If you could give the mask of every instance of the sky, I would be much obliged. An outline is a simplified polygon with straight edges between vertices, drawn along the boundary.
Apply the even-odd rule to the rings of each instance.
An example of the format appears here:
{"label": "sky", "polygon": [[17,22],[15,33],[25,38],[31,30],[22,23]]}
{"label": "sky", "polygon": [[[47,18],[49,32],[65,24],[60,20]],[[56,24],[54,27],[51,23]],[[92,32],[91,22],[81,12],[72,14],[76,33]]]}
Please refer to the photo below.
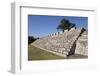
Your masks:
{"label": "sky", "polygon": [[67,19],[72,23],[76,24],[76,26],[77,28],[82,27],[86,29],[88,28],[88,17],[84,17],[72,16],[51,16],[37,15],[28,15],[28,35],[30,36],[34,36],[35,38],[40,37],[40,38],[48,35],[53,33],[57,32],[57,28],[60,23],[60,22],[63,18]]}

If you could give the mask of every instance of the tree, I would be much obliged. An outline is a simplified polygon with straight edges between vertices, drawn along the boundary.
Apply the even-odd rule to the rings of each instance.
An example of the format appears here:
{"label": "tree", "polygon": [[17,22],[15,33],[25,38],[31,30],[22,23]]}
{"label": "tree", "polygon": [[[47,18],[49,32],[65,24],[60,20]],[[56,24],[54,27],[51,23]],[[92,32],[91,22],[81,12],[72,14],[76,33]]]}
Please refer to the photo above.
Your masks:
{"label": "tree", "polygon": [[36,40],[38,40],[32,36],[28,36],[28,44],[30,44]]}
{"label": "tree", "polygon": [[72,27],[75,27],[75,24],[72,23],[68,20],[64,18],[64,19],[61,20],[60,25],[59,24],[57,28],[59,31],[59,29],[63,31],[64,33],[64,29],[65,31],[67,28],[68,32]]}

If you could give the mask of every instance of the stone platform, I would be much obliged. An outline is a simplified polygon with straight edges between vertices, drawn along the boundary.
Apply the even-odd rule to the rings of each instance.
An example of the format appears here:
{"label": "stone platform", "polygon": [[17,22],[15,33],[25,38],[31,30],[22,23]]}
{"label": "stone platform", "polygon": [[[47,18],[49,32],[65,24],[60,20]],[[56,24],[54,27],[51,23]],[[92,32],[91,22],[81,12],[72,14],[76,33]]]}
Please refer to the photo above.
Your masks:
{"label": "stone platform", "polygon": [[87,30],[85,30],[82,28],[76,28],[78,29],[72,28],[70,31],[66,30],[64,30],[66,31],[62,33],[62,32],[51,34],[47,36],[37,40],[30,45],[33,45],[39,48],[47,50],[47,51],[55,54],[61,56],[65,57],[70,56],[74,54],[78,54],[86,56],[88,55],[88,47],[87,49],[88,45],[88,34]]}

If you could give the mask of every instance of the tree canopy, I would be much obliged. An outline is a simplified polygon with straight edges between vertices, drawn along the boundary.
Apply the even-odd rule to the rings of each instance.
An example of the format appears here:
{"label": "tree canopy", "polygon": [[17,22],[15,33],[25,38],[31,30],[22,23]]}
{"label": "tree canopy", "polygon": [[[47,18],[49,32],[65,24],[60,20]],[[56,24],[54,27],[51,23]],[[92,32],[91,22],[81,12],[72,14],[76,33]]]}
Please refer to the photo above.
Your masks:
{"label": "tree canopy", "polygon": [[70,22],[70,21],[64,18],[60,21],[60,23],[57,28],[59,31],[59,29],[63,31],[64,33],[64,30],[68,30],[68,31],[73,27],[75,27],[75,24]]}
{"label": "tree canopy", "polygon": [[36,40],[40,38],[34,38],[34,36],[28,36],[28,44],[30,44]]}

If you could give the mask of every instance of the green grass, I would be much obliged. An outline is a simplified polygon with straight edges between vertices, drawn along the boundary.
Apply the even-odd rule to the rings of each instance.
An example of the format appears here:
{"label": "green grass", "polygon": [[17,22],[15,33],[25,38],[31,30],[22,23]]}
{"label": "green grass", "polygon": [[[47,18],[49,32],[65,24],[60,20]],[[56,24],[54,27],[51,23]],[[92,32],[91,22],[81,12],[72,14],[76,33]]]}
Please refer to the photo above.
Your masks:
{"label": "green grass", "polygon": [[31,45],[29,45],[28,48],[28,59],[29,61],[34,60],[50,60],[61,59],[65,59],[65,58],[51,53],[44,50],[43,50]]}

